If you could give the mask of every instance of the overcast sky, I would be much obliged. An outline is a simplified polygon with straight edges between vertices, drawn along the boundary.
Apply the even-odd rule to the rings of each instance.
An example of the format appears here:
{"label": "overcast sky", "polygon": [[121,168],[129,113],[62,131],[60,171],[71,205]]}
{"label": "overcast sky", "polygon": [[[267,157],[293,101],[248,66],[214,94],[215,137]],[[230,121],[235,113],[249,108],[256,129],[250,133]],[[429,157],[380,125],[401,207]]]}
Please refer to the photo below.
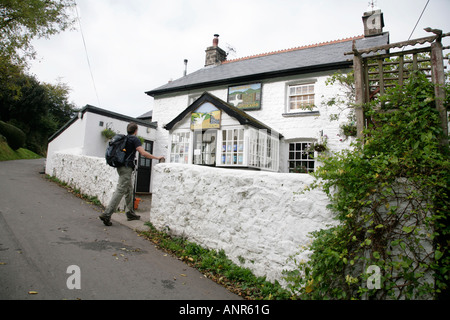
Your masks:
{"label": "overcast sky", "polygon": [[[212,44],[213,34],[219,34],[219,46],[225,50],[234,49],[228,56],[232,59],[262,53],[356,36],[363,34],[362,14],[367,8],[370,0],[165,0],[77,0],[81,29],[77,23],[76,30],[65,32],[47,39],[41,39],[34,42],[38,55],[30,70],[42,82],[56,83],[60,80],[71,88],[70,100],[79,108],[88,104],[134,117],[139,116],[153,108],[153,99],[144,93],[183,76],[184,59],[188,59],[187,71],[190,73],[204,67],[205,49]],[[391,43],[408,39],[428,0],[379,0],[375,3],[384,13],[385,31],[389,31]],[[411,39],[430,35],[423,28],[430,27],[450,32],[450,0],[430,0]],[[83,32],[90,64],[89,68],[81,31]],[[443,39],[444,45],[450,45],[450,36]]]}

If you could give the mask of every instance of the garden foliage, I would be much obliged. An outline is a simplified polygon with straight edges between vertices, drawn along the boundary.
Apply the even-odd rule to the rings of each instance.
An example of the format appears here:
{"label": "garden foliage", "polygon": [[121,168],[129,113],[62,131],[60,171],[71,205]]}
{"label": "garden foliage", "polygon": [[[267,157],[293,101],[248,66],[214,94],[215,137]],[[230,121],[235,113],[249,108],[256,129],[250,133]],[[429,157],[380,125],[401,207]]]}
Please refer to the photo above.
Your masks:
{"label": "garden foliage", "polygon": [[312,233],[312,242],[308,249],[312,252],[308,261],[296,261],[298,269],[285,273],[290,288],[304,299],[433,299],[446,292],[449,279],[449,227],[448,223],[449,201],[449,157],[448,147],[439,144],[442,131],[434,99],[434,85],[420,73],[413,75],[402,87],[398,86],[363,107],[370,123],[364,133],[364,143],[354,143],[352,150],[345,150],[340,153],[321,157],[323,164],[314,174],[316,181],[311,188],[321,187],[330,199],[329,207],[335,215],[337,222],[335,226]]}

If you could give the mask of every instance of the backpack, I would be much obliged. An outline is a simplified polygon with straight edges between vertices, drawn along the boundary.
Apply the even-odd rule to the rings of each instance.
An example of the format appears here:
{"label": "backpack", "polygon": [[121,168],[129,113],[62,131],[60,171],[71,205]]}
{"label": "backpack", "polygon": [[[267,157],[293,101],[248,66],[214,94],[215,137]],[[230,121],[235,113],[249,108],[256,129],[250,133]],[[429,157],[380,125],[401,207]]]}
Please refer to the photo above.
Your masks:
{"label": "backpack", "polygon": [[107,164],[113,167],[118,167],[125,166],[128,159],[125,158],[126,154],[126,150],[127,136],[122,134],[117,134],[110,140],[106,149],[105,156]]}

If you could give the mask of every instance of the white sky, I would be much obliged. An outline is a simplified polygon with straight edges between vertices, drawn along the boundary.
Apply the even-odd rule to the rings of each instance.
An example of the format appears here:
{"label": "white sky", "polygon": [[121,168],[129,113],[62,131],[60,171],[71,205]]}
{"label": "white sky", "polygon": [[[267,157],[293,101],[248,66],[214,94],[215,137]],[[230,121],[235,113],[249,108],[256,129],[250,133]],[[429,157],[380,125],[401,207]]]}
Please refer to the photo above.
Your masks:
{"label": "white sky", "polygon": [[[33,42],[39,58],[31,64],[30,73],[35,74],[40,81],[51,83],[64,82],[71,88],[70,100],[79,108],[89,104],[133,117],[139,116],[153,108],[153,99],[144,93],[183,76],[184,59],[188,59],[188,74],[204,67],[205,49],[212,44],[213,34],[219,34],[219,46],[226,51],[229,45],[237,52],[229,55],[229,59],[362,35],[364,31],[362,20],[363,11],[367,11],[369,0],[169,0],[77,0],[79,13],[96,90],[91,77],[79,25],[72,31],[67,31],[47,39],[41,39]],[[383,11],[385,24],[384,31],[389,31],[391,43],[407,40],[428,0],[379,0],[375,3]],[[411,39],[431,35],[422,29],[430,27],[450,32],[450,0],[429,0],[428,5]],[[443,45],[450,46],[450,36],[443,39]]]}

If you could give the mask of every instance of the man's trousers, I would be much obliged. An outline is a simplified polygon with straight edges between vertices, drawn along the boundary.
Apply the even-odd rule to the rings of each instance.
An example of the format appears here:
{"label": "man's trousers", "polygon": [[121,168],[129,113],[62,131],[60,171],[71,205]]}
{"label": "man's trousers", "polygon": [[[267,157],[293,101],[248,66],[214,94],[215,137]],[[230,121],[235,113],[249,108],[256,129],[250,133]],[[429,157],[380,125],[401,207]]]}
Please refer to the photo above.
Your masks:
{"label": "man's trousers", "polygon": [[133,168],[123,166],[116,168],[119,175],[118,183],[115,191],[103,215],[110,217],[114,212],[117,208],[123,196],[125,196],[127,212],[134,212],[133,193],[132,178]]}

